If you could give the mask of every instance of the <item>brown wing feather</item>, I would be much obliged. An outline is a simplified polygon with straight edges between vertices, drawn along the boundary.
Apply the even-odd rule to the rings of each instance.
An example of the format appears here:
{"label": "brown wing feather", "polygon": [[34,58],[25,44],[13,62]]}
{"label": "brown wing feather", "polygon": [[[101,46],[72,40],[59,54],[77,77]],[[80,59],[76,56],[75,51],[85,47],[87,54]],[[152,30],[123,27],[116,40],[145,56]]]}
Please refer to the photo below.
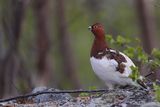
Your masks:
{"label": "brown wing feather", "polygon": [[112,52],[109,50],[105,51],[107,50],[105,50],[98,52],[95,56],[95,58],[100,59],[105,56],[106,57],[109,59],[113,59],[117,61],[118,65],[117,67],[117,71],[120,71],[118,72],[123,73],[125,69],[126,66],[124,66],[126,65],[121,62],[127,62],[127,61],[124,56],[119,53],[118,51],[114,52]]}

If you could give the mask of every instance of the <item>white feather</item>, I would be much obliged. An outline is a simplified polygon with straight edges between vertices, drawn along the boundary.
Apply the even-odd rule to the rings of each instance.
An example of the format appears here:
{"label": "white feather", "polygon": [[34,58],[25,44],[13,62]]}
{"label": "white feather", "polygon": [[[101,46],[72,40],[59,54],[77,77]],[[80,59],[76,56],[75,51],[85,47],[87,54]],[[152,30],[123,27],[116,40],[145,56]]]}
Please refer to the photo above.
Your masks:
{"label": "white feather", "polygon": [[[94,58],[96,57],[91,57],[90,59],[91,65],[93,69],[93,70],[98,77],[104,81],[106,85],[110,88],[114,88],[112,87],[117,84],[119,85],[122,85],[133,84],[133,83],[132,79],[128,78],[128,77],[132,72],[131,68],[129,67],[134,66],[135,66],[133,62],[132,63],[131,59],[121,52],[119,54],[123,55],[125,58],[127,62],[123,62],[123,65],[124,63],[126,67],[125,68],[124,73],[119,73],[121,72],[116,71],[118,64],[115,59],[109,59],[106,57],[105,56],[100,59]],[[114,50],[109,50],[112,52],[117,52]]]}

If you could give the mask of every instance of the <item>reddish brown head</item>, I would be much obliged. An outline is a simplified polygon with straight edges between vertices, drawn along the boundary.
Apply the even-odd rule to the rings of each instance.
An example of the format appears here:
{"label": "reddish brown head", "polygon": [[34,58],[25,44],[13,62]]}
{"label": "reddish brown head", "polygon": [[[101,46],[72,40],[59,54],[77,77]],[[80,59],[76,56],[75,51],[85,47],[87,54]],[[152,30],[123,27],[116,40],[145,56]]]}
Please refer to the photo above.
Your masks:
{"label": "reddish brown head", "polygon": [[89,28],[94,35],[96,39],[105,39],[105,33],[103,25],[99,23],[96,23],[91,26]]}
{"label": "reddish brown head", "polygon": [[99,23],[96,23],[91,26],[89,28],[94,35],[95,37],[92,47],[91,52],[91,56],[93,56],[97,58],[101,58],[102,55],[99,55],[99,52],[104,53],[103,56],[105,54],[106,48],[109,48],[105,40],[105,33],[103,25]]}

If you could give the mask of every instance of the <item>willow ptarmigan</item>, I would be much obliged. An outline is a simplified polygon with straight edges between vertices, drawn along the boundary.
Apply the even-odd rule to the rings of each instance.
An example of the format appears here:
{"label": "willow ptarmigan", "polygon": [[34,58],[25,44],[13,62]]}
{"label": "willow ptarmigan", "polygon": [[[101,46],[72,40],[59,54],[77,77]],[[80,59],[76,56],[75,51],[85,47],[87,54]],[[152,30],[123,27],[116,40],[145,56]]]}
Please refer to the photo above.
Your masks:
{"label": "willow ptarmigan", "polygon": [[90,26],[89,27],[89,28],[94,35],[94,40],[91,51],[90,56],[90,60],[92,68],[96,75],[102,80],[103,80],[108,87],[109,89],[113,89],[115,85],[122,86],[131,85],[138,86],[138,84],[134,82],[133,81],[130,77],[129,79],[129,75],[132,74],[131,66],[135,66],[131,59],[127,56],[121,52],[118,51],[110,48],[107,44],[105,40],[105,34],[104,27],[99,23],[95,23],[94,25]]}

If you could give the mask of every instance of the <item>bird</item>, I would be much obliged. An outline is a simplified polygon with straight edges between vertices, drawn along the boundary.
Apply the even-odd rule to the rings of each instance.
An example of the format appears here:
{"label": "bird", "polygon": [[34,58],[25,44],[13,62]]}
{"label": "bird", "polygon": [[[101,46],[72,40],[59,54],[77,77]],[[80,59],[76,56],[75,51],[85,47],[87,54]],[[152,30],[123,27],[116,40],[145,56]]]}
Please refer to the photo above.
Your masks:
{"label": "bird", "polygon": [[92,68],[94,72],[106,85],[109,89],[113,89],[117,86],[140,86],[136,83],[130,77],[130,76],[132,73],[132,71],[131,66],[135,67],[135,65],[131,59],[128,56],[121,52],[117,50],[115,50],[109,47],[108,43],[105,40],[105,33],[104,26],[100,23],[96,23],[88,27],[93,34],[94,35],[94,39],[91,50],[90,55],[90,61]]}

